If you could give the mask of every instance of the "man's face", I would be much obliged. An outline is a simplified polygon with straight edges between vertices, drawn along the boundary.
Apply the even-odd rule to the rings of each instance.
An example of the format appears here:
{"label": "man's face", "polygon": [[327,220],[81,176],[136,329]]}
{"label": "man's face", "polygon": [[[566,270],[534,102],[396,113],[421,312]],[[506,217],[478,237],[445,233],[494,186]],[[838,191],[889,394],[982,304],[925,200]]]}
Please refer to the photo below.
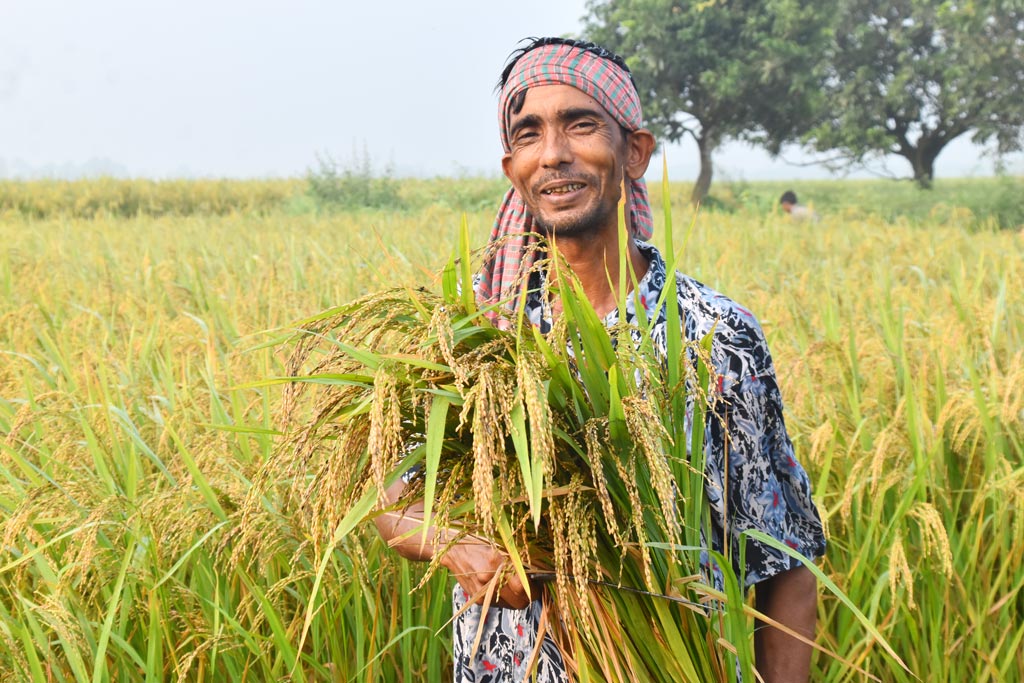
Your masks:
{"label": "man's face", "polygon": [[539,229],[563,238],[595,234],[603,230],[614,230],[617,226],[617,206],[624,167],[628,162],[628,144],[619,125],[597,101],[576,88],[561,84],[535,87],[528,90],[521,110],[510,117],[509,128],[510,151],[502,158],[503,170],[528,206]]}

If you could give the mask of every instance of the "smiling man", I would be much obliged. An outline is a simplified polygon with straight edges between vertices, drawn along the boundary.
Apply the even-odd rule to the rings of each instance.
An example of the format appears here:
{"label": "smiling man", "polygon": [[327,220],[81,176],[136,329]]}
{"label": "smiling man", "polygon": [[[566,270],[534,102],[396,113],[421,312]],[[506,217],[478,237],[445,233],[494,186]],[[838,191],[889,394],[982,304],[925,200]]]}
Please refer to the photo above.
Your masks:
{"label": "smiling man", "polygon": [[[500,209],[491,238],[496,249],[474,282],[480,303],[513,306],[526,286],[525,315],[544,333],[559,314],[558,300],[547,297],[546,273],[535,267],[537,233],[553,239],[597,312],[609,327],[620,321],[613,284],[619,281],[620,248],[616,206],[625,187],[629,241],[625,246],[639,285],[628,295],[625,316],[632,323],[638,306],[645,307],[655,345],[665,353],[666,307],[656,308],[666,281],[665,261],[648,240],[653,226],[643,178],[655,146],[654,136],[643,125],[638,93],[623,59],[594,44],[544,37],[513,54],[500,79],[499,118],[504,153],[501,166],[512,185]],[[706,440],[706,493],[712,521],[707,533],[712,547],[738,559],[744,542],[746,565],[733,567],[755,589],[758,610],[792,630],[813,638],[817,603],[815,578],[802,564],[771,547],[740,539],[741,531],[759,529],[810,558],[824,553],[825,541],[806,473],[796,461],[783,421],[781,399],[765,337],[751,312],[684,274],[677,274],[677,291],[666,299],[677,304],[687,339],[699,339],[714,330],[712,353],[723,410],[708,421]],[[514,576],[500,591],[500,605],[484,612],[479,605],[465,606],[470,596],[478,594],[507,559],[491,545],[468,539],[451,547],[440,560],[460,582],[453,595],[455,675],[456,683],[519,683],[535,672],[537,683],[569,682],[566,664],[551,639],[541,634],[543,601],[531,601]],[[754,636],[757,667],[767,683],[807,681],[811,648],[777,629],[762,626]],[[415,509],[377,521],[381,532],[406,557],[427,560],[435,550],[401,536],[417,525]],[[478,649],[472,652],[478,632],[482,633]],[[504,325],[501,312],[492,318]]]}

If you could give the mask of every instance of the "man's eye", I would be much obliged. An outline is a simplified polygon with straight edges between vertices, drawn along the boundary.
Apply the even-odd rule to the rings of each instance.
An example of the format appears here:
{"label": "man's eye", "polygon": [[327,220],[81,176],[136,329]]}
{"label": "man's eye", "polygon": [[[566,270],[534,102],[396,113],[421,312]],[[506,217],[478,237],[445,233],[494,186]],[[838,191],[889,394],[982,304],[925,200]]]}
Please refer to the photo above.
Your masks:
{"label": "man's eye", "polygon": [[596,128],[596,124],[592,121],[578,121],[573,126],[573,130],[581,132],[587,132],[591,131]]}
{"label": "man's eye", "polygon": [[515,142],[518,143],[522,143],[531,141],[537,137],[537,132],[532,130],[526,130],[520,132],[516,135]]}

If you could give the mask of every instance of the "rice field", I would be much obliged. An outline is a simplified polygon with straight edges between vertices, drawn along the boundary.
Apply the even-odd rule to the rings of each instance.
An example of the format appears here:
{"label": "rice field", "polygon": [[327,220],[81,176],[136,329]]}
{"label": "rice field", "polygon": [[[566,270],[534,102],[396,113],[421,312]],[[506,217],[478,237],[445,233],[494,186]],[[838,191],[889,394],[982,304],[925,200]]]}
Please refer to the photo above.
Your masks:
{"label": "rice field", "polygon": [[[463,209],[475,244],[485,242],[501,183],[466,180],[403,183],[404,209],[312,210],[299,181],[176,183],[0,183],[0,612],[0,681],[443,681],[450,677],[449,579],[441,573],[414,591],[425,567],[406,563],[384,548],[373,529],[359,530],[327,557],[323,583],[314,586],[321,559],[299,517],[267,515],[245,530],[240,512],[258,469],[274,449],[279,388],[245,386],[283,373],[288,349],[268,343],[289,333],[291,323],[334,305],[397,284],[439,289],[438,272],[456,247]],[[797,453],[810,473],[831,545],[821,568],[870,619],[914,674],[900,670],[838,600],[822,592],[818,641],[848,662],[815,655],[813,681],[912,681],[1015,681],[1024,679],[1024,299],[1024,236],[978,215],[978,198],[994,186],[975,183],[937,188],[928,210],[898,211],[918,196],[912,187],[874,212],[866,204],[879,194],[854,182],[817,185],[819,223],[792,223],[770,208],[781,186],[748,184],[694,220],[685,188],[673,186],[675,238],[682,269],[757,312],[771,344]],[[269,552],[254,552],[244,542],[256,532]],[[665,244],[660,223],[653,241]]]}

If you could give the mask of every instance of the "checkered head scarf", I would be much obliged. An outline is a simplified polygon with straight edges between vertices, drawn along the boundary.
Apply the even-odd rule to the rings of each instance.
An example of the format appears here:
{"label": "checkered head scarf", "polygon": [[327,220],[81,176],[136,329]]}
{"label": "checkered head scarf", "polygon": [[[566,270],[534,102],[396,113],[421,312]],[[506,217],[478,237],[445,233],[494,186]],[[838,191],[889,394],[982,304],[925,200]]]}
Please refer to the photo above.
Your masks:
{"label": "checkered head scarf", "polygon": [[[499,124],[504,152],[510,152],[509,129],[512,103],[517,95],[532,87],[555,84],[569,85],[592,97],[626,130],[635,131],[643,126],[639,96],[627,70],[614,63],[610,52],[590,44],[574,44],[554,41],[548,44],[542,39],[540,45],[521,55],[506,78],[499,97]],[[476,288],[478,299],[483,306],[506,300],[509,307],[515,306],[516,286],[535,261],[533,218],[520,194],[512,187],[506,194],[495,221],[490,240],[491,245],[497,245],[493,256],[484,263],[479,273]],[[653,232],[653,221],[645,183],[643,178],[626,182],[626,209],[629,229],[634,236],[647,241]],[[498,314],[488,316],[496,320]]]}

